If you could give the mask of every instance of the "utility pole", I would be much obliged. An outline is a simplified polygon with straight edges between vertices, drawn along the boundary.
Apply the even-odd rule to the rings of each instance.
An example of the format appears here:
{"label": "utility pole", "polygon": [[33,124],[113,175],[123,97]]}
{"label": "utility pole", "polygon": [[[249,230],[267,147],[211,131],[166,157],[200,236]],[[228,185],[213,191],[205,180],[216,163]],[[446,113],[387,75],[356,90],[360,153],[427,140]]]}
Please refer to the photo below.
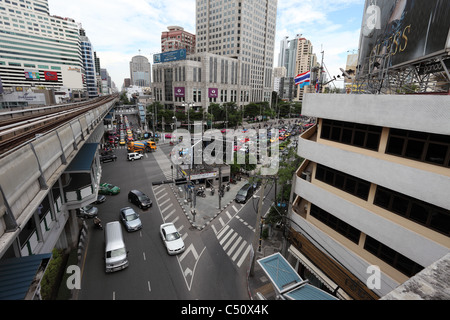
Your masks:
{"label": "utility pole", "polygon": [[265,189],[265,181],[263,181],[261,187],[260,193],[260,197],[256,222],[255,231],[255,236],[252,245],[254,253],[251,263],[250,272],[250,276],[254,277],[254,270],[256,258],[256,250],[259,242],[259,252],[261,249],[261,227],[262,223],[261,219],[262,213],[262,208]]}
{"label": "utility pole", "polygon": [[218,190],[219,200],[219,209],[220,211],[222,207],[221,206],[221,200],[222,196],[221,192],[222,182],[222,168],[220,165],[219,170],[219,186]]}

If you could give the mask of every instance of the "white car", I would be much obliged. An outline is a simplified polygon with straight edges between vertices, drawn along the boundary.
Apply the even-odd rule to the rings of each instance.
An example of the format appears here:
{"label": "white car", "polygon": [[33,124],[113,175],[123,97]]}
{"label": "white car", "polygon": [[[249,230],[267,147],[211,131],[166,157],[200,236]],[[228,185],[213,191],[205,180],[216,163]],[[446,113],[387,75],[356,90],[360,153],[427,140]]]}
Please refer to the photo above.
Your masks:
{"label": "white car", "polygon": [[175,255],[184,252],[185,248],[184,242],[180,234],[175,227],[173,223],[165,223],[160,226],[160,235],[166,247],[167,251],[169,255]]}
{"label": "white car", "polygon": [[138,160],[143,158],[143,154],[137,153],[128,153],[127,157],[129,161],[131,161]]}

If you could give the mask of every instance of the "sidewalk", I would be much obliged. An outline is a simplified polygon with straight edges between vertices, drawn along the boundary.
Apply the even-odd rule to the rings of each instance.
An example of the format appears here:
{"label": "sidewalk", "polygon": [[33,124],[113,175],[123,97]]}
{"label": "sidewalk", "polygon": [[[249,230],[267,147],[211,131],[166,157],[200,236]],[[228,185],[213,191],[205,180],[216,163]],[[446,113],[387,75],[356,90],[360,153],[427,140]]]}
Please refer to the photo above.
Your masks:
{"label": "sidewalk", "polygon": [[[187,218],[193,227],[202,230],[218,216],[234,203],[234,200],[237,193],[248,181],[248,180],[243,179],[236,184],[230,184],[230,190],[225,192],[220,201],[220,208],[219,205],[219,200],[218,189],[216,186],[214,195],[211,195],[209,187],[205,192],[206,196],[205,198],[197,196],[195,200],[195,208],[194,205],[194,201],[188,203],[183,186],[180,193],[180,187],[170,185],[177,199]],[[195,210],[195,216],[193,213]]]}

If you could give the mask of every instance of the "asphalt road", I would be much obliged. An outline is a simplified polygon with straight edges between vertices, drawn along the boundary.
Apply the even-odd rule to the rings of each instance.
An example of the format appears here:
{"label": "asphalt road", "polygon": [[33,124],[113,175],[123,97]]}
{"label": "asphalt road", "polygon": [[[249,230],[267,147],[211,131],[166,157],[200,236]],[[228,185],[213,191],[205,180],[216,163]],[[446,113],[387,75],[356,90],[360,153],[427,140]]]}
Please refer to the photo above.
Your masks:
{"label": "asphalt road", "polygon": [[[129,255],[129,268],[110,274],[105,274],[104,255],[104,236],[103,231],[93,229],[92,221],[88,221],[90,235],[82,270],[82,286],[77,298],[81,300],[212,300],[248,300],[247,275],[250,254],[233,262],[233,255],[226,254],[233,246],[239,250],[243,242],[235,245],[230,242],[226,251],[218,236],[219,228],[225,224],[240,234],[234,240],[242,238],[250,245],[254,236],[254,230],[244,225],[240,218],[254,226],[256,215],[250,199],[246,206],[236,205],[240,212],[224,213],[216,218],[219,225],[213,228],[212,225],[200,231],[192,227],[181,211],[176,210],[169,219],[167,207],[174,204],[173,199],[164,200],[164,190],[155,191],[151,181],[166,180],[155,158],[155,154],[149,153],[141,160],[130,162],[126,160],[126,148],[116,150],[117,161],[103,164],[103,172],[101,182],[108,182],[120,187],[122,192],[118,195],[108,196],[105,203],[98,205],[100,217],[104,225],[109,222],[119,220],[119,210],[126,206],[131,206],[139,213],[143,224],[143,230],[131,233],[123,232]],[[183,236],[187,248],[184,254],[169,257],[159,236],[159,226],[166,221],[176,221],[176,226]],[[142,210],[127,201],[127,191],[137,188],[147,194],[153,200],[153,207],[148,210]],[[171,148],[163,146],[164,152],[169,152]],[[160,208],[159,204],[163,199],[165,204]],[[240,252],[245,253],[247,247]]]}

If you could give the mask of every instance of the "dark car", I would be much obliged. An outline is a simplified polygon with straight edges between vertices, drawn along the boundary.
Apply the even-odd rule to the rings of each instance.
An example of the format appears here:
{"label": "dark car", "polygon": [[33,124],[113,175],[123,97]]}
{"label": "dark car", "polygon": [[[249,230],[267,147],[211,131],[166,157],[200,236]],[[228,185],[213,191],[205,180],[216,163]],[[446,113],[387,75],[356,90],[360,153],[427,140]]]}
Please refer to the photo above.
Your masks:
{"label": "dark car", "polygon": [[151,207],[152,206],[152,202],[150,198],[142,192],[138,190],[133,190],[129,192],[128,197],[128,201],[136,205],[140,208],[143,209],[147,209]]}
{"label": "dark car", "polygon": [[100,160],[102,163],[107,162],[115,161],[117,160],[117,156],[114,154],[108,154],[100,156]]}
{"label": "dark car", "polygon": [[249,198],[252,197],[253,194],[255,190],[253,184],[246,183],[241,189],[240,189],[236,195],[235,200],[238,203],[246,203]]}
{"label": "dark car", "polygon": [[96,204],[100,204],[106,201],[106,196],[104,195],[99,194],[96,201],[95,202]]}
{"label": "dark car", "polygon": [[135,212],[132,208],[129,207],[125,207],[120,210],[120,218],[128,232],[136,231],[142,229],[142,223],[139,217],[139,214]]}

